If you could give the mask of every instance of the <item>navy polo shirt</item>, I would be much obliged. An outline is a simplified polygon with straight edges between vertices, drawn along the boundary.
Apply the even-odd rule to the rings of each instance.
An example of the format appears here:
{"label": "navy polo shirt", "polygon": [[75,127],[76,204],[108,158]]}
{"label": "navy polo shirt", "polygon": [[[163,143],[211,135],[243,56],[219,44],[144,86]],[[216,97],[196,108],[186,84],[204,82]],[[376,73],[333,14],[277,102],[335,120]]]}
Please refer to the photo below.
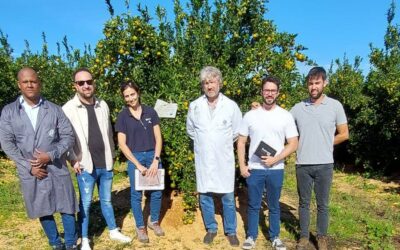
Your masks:
{"label": "navy polo shirt", "polygon": [[160,120],[155,110],[149,106],[141,105],[142,109],[142,112],[140,120],[137,119],[130,113],[129,108],[125,107],[119,114],[117,118],[115,126],[115,131],[123,133],[126,135],[126,143],[129,148],[132,152],[140,152],[147,151],[155,149],[155,139],[153,127],[156,125],[160,124]]}

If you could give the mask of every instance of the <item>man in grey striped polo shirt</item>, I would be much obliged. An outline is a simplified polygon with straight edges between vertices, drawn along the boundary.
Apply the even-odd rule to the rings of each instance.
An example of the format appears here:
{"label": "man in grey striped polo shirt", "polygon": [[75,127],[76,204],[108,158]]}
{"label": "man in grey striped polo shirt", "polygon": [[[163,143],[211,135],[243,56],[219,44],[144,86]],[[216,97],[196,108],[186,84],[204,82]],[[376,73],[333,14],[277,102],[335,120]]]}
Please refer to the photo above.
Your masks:
{"label": "man in grey striped polo shirt", "polygon": [[296,170],[296,174],[299,198],[300,239],[297,245],[296,249],[307,249],[309,242],[309,232],[310,216],[309,207],[313,187],[317,203],[317,231],[318,249],[328,249],[327,233],[329,218],[328,210],[329,204],[329,196],[333,174],[333,146],[339,144],[348,139],[349,135],[347,121],[345,113],[342,104],[338,101],[323,94],[324,89],[327,84],[327,80],[326,71],[321,67],[314,67],[309,72],[306,78],[307,86],[309,94],[309,98],[295,105],[291,110],[299,132],[299,143],[297,151]]}

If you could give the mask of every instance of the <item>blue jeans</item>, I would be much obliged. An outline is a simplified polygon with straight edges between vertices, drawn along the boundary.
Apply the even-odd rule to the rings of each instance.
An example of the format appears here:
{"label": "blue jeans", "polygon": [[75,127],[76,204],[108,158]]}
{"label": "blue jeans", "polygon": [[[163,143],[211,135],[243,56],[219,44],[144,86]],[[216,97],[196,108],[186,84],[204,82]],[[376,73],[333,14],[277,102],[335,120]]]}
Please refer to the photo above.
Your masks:
{"label": "blue jeans", "polygon": [[[59,234],[57,228],[53,215],[41,217],[39,219],[42,226],[49,241],[49,244],[53,247],[62,246],[62,242]],[[71,247],[76,245],[76,241],[75,220],[75,214],[69,214],[61,213],[62,221],[64,229],[64,239],[66,247]]]}
{"label": "blue jeans", "polygon": [[86,171],[82,171],[81,174],[77,174],[77,178],[80,194],[80,211],[78,215],[78,222],[81,227],[81,235],[86,238],[88,237],[89,217],[90,212],[90,208],[92,201],[93,191],[95,184],[97,184],[101,207],[102,214],[106,221],[109,230],[113,230],[117,227],[116,225],[114,213],[113,208],[111,201],[111,195],[113,175],[113,171],[109,171],[105,168],[94,168],[91,174]]}
{"label": "blue jeans", "polygon": [[[142,191],[135,191],[135,172],[136,166],[130,161],[128,161],[128,169],[127,169],[129,177],[131,189],[131,205],[133,214],[137,228],[142,228],[145,226],[143,217],[142,204]],[[150,191],[146,191],[146,193],[149,193],[150,199],[150,218],[151,222],[159,222],[159,217],[161,208],[162,190],[152,190]],[[144,167],[149,168],[154,158],[154,150],[149,151],[141,152],[132,152],[134,156]],[[161,162],[159,162],[159,168],[162,168]]]}
{"label": "blue jeans", "polygon": [[323,236],[327,235],[329,220],[329,195],[332,182],[333,172],[333,164],[321,164],[319,165],[297,165],[296,170],[297,185],[299,198],[299,207],[300,237],[309,237],[310,212],[309,209],[312,192],[313,187],[314,189],[317,206],[317,236]]}
{"label": "blue jeans", "polygon": [[217,223],[215,219],[215,213],[214,202],[213,197],[215,196],[220,197],[223,207],[223,215],[224,233],[227,235],[235,235],[236,233],[237,222],[236,215],[236,210],[234,194],[233,192],[229,193],[220,194],[212,193],[200,193],[199,196],[200,205],[202,213],[204,223],[207,231],[210,232],[217,232]]}
{"label": "blue jeans", "polygon": [[259,215],[259,211],[261,207],[262,195],[265,187],[266,193],[267,203],[269,211],[269,238],[272,240],[279,236],[280,232],[280,206],[279,201],[283,184],[284,170],[254,169],[250,171],[250,176],[246,179],[248,191],[248,209],[247,213],[248,217],[248,223],[247,236],[256,239],[258,235]]}

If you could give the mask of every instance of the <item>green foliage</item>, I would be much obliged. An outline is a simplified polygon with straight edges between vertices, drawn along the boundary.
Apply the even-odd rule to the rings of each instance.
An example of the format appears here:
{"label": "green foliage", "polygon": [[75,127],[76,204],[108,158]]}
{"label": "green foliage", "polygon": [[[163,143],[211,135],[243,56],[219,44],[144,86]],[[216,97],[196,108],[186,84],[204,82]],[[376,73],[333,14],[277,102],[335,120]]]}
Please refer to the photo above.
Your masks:
{"label": "green foliage", "polygon": [[364,90],[364,78],[360,69],[361,58],[356,58],[352,65],[345,56],[342,63],[339,59],[335,60],[335,65],[336,69],[333,73],[333,63],[331,66],[329,73],[329,83],[327,89],[327,94],[339,100],[343,104],[348,120],[350,135],[350,145],[343,150],[343,146],[335,149],[335,151],[340,150],[340,153],[335,155],[336,157],[336,161],[343,161],[347,163],[351,163],[357,160],[361,160],[359,152],[363,150],[364,145],[362,137],[363,130],[358,125],[362,123],[368,122],[371,113],[369,109],[367,109],[369,100],[368,96],[365,95]]}
{"label": "green foliage", "polygon": [[0,29],[0,67],[1,71],[0,78],[0,86],[1,84],[0,93],[0,109],[5,105],[15,99],[17,91],[16,80],[15,81],[16,71],[15,64],[13,63],[12,50],[7,40],[7,36],[4,35]]}
{"label": "green foliage", "polygon": [[[189,103],[201,94],[198,76],[200,69],[206,65],[214,65],[222,70],[224,78],[222,92],[239,103],[243,112],[248,111],[251,101],[258,101],[261,79],[266,73],[278,76],[283,82],[279,103],[282,107],[287,108],[307,96],[302,78],[296,69],[296,62],[312,63],[303,53],[304,47],[295,43],[296,35],[278,32],[273,22],[267,19],[266,0],[216,0],[212,6],[208,1],[190,0],[184,8],[178,0],[174,0],[174,20],[170,23],[162,6],[156,8],[156,23],[150,16],[146,8],[138,8],[138,17],[128,13],[113,17],[112,5],[108,6],[112,17],[104,25],[104,38],[98,41],[93,55],[89,46],[82,52],[70,47],[66,37],[58,47],[58,55],[49,55],[46,38],[43,33],[43,50],[32,54],[27,41],[24,53],[14,59],[6,36],[0,32],[0,106],[10,102],[17,96],[16,73],[22,66],[31,66],[37,70],[43,83],[43,93],[46,98],[61,105],[73,96],[71,75],[76,67],[89,66],[97,80],[98,94],[109,103],[113,122],[124,104],[119,91],[120,82],[133,79],[142,89],[142,103],[152,106],[158,98],[179,104],[176,119],[163,119],[161,123],[164,142],[162,156],[163,165],[166,169],[170,188],[183,191],[184,223],[192,223],[196,212],[197,200],[192,144],[185,132],[186,115]],[[400,29],[393,22],[395,8],[393,3],[388,12],[388,25],[383,49],[371,47],[370,60],[372,67],[366,78],[360,68],[361,58],[356,58],[352,64],[347,58],[335,61],[335,70],[330,70],[329,94],[342,102],[349,120],[350,142],[343,153],[346,160],[353,160],[370,172],[377,171],[389,171],[399,164],[399,132]],[[391,249],[390,243],[399,220],[398,212],[387,215],[390,222],[381,223],[375,214],[368,214],[378,209],[362,198],[346,194],[334,195],[331,208],[332,222],[330,229],[332,234],[345,239],[364,238],[366,247],[373,249],[385,247]],[[16,182],[6,182],[1,171],[0,200],[4,211],[23,212],[22,196],[14,191]],[[295,195],[294,169],[285,176],[285,192]],[[363,181],[354,187],[367,191],[375,190],[376,186]],[[115,181],[126,179],[119,165]],[[391,195],[398,209],[398,193]],[[6,217],[0,214],[0,222],[6,221]],[[349,177],[347,182],[352,182],[355,177]]]}
{"label": "green foliage", "polygon": [[[396,169],[400,162],[400,149],[398,145],[400,138],[400,132],[398,124],[400,124],[400,62],[400,31],[399,26],[392,23],[393,22],[395,7],[393,2],[388,12],[388,26],[384,40],[385,44],[385,48],[381,49],[371,47],[370,61],[373,66],[367,78],[365,86],[366,93],[371,99],[369,105],[372,115],[369,122],[361,125],[369,125],[368,130],[368,136],[364,137],[365,148],[366,154],[370,154],[366,158],[370,168],[383,169],[390,171]],[[376,145],[385,150],[376,150]]]}
{"label": "green foliage", "polygon": [[[177,188],[184,192],[185,222],[194,221],[194,210],[197,206],[193,152],[191,142],[186,134],[185,127],[186,115],[189,103],[201,94],[198,76],[200,69],[206,65],[213,65],[221,69],[224,77],[222,92],[236,101],[244,113],[248,110],[251,102],[259,100],[259,90],[262,77],[268,73],[280,78],[283,84],[278,103],[286,109],[307,96],[302,77],[296,69],[296,62],[312,63],[303,52],[306,48],[295,43],[296,35],[279,32],[273,21],[267,19],[266,0],[216,0],[212,5],[209,1],[191,0],[183,7],[179,0],[174,0],[174,19],[170,22],[164,7],[157,7],[154,21],[146,8],[137,7],[139,15],[125,14],[114,16],[110,10],[111,18],[104,24],[104,38],[98,41],[93,54],[89,46],[82,52],[71,47],[66,37],[58,46],[58,53],[54,55],[49,54],[46,37],[43,33],[43,46],[40,52],[32,53],[27,42],[25,51],[16,58],[12,58],[12,49],[8,43],[7,36],[0,32],[0,107],[10,102],[18,95],[15,76],[20,67],[31,66],[37,70],[43,84],[43,96],[61,106],[74,95],[71,76],[75,68],[85,66],[90,67],[97,81],[98,95],[109,103],[113,122],[124,104],[119,91],[120,82],[133,80],[141,87],[143,103],[153,107],[157,98],[179,104],[176,119],[163,119],[161,124],[164,142],[162,160],[168,174],[168,182],[171,188]],[[347,58],[335,61],[335,71],[331,66],[328,93],[342,102],[348,116],[350,131],[350,140],[347,147],[334,151],[346,161],[353,161],[371,173],[393,170],[399,163],[399,132],[400,66],[399,27],[393,23],[395,7],[393,3],[388,12],[388,25],[383,49],[371,47],[370,61],[373,66],[366,78],[360,70],[361,58],[356,58],[352,64]]]}
{"label": "green foliage", "polygon": [[0,69],[1,67],[0,82],[1,86],[0,91],[0,107],[15,100],[18,95],[17,81],[16,77],[18,70],[24,67],[33,67],[37,72],[42,84],[42,93],[44,97],[51,101],[61,105],[71,98],[74,93],[72,86],[72,73],[77,66],[88,65],[89,60],[93,57],[89,52],[90,48],[85,49],[82,56],[80,50],[74,50],[69,46],[66,37],[63,41],[66,54],[60,55],[60,47],[58,43],[58,55],[50,55],[47,48],[46,36],[43,32],[43,43],[41,52],[32,53],[29,47],[29,42],[25,42],[26,46],[25,50],[19,57],[15,58],[11,57],[12,50],[5,36],[0,31]]}
{"label": "green foliage", "polygon": [[360,69],[360,58],[356,58],[352,66],[346,58],[341,62],[338,60],[335,61],[337,68],[335,72],[331,69],[330,84],[329,89],[331,94],[335,96],[343,103],[349,119],[350,137],[350,145],[347,150],[351,155],[351,159],[355,161],[355,164],[360,165],[368,172],[373,174],[380,173],[388,174],[395,170],[400,163],[400,132],[398,124],[400,124],[400,45],[400,30],[398,25],[393,24],[395,6],[393,2],[388,11],[388,25],[384,39],[385,47],[381,49],[371,46],[371,52],[369,56],[370,62],[372,66],[365,80]]}
{"label": "green foliage", "polygon": [[365,221],[366,225],[366,245],[368,249],[373,249],[371,250],[380,249],[395,249],[395,248],[391,243],[391,237],[393,236],[394,230],[392,223],[388,222],[383,222],[380,220],[374,220],[370,219]]}
{"label": "green foliage", "polygon": [[11,57],[11,49],[5,36],[1,34],[0,65],[4,74],[0,74],[0,80],[6,88],[2,88],[1,104],[9,102],[18,94],[14,81],[17,70],[25,66],[30,66],[36,69],[42,81],[44,97],[62,106],[73,94],[71,75],[75,68],[83,66],[90,67],[95,77],[99,96],[106,100],[110,107],[113,122],[124,104],[119,89],[120,84],[124,81],[133,80],[141,87],[141,102],[152,107],[157,99],[161,99],[179,104],[176,119],[164,119],[161,123],[164,144],[162,155],[163,165],[167,170],[170,187],[184,191],[185,223],[191,223],[194,219],[194,212],[197,204],[194,163],[191,141],[186,134],[185,124],[189,103],[201,95],[198,73],[205,65],[214,65],[222,70],[224,78],[222,92],[239,103],[244,113],[248,110],[252,101],[258,100],[261,78],[266,74],[272,74],[281,78],[283,85],[279,101],[282,107],[290,107],[305,93],[297,83],[302,79],[295,66],[296,61],[305,62],[309,59],[301,52],[306,49],[295,42],[296,35],[278,32],[273,22],[265,18],[267,0],[243,0],[215,1],[213,5],[207,1],[191,0],[184,8],[179,1],[175,0],[174,5],[175,20],[168,22],[165,9],[157,6],[156,13],[157,22],[152,21],[147,9],[138,6],[138,15],[131,15],[129,9],[126,14],[114,16],[111,4],[107,2],[111,16],[104,26],[104,38],[99,40],[92,55],[89,47],[83,53],[70,47],[66,37],[58,47],[58,55],[50,55],[48,51],[46,37],[43,33],[43,51],[32,53],[26,40],[26,50],[16,59]]}
{"label": "green foliage", "polygon": [[253,0],[237,1],[216,1],[212,7],[208,1],[191,0],[184,9],[178,0],[174,2],[175,19],[173,23],[167,21],[165,10],[159,6],[156,11],[157,26],[151,24],[147,9],[138,8],[139,16],[125,14],[111,18],[104,26],[104,38],[99,41],[95,49],[96,55],[91,62],[91,67],[98,81],[98,92],[109,104],[114,120],[123,105],[123,101],[118,90],[120,83],[127,80],[133,80],[141,87],[142,103],[153,106],[156,99],[161,99],[179,104],[176,119],[164,119],[161,123],[164,142],[163,165],[167,169],[171,188],[178,188],[184,192],[185,224],[194,220],[194,212],[197,205],[194,164],[191,142],[186,134],[185,123],[189,103],[200,96],[199,72],[205,65],[214,65],[222,70],[224,78],[222,92],[239,103],[244,113],[248,110],[251,102],[258,99],[262,75],[267,74],[274,74],[282,79],[283,84],[280,104],[284,107],[290,107],[293,103],[292,94],[298,96],[296,83],[302,79],[295,67],[295,61],[307,61],[306,56],[300,52],[306,48],[295,43],[295,35],[278,32],[272,21],[265,19],[266,11],[265,7],[266,1]]}

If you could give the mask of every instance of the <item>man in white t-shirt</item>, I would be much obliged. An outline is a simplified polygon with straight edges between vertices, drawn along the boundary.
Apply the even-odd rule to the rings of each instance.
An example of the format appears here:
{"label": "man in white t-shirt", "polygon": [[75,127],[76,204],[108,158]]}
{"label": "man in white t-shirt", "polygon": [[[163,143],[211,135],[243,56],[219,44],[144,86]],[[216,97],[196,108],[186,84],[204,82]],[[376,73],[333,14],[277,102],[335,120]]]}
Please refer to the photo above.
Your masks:
{"label": "man in white t-shirt", "polygon": [[[280,80],[274,77],[267,77],[262,80],[262,88],[261,92],[263,99],[263,103],[260,108],[252,110],[245,114],[239,130],[238,149],[238,157],[241,174],[246,180],[248,188],[248,225],[246,235],[246,239],[243,245],[243,249],[251,249],[255,247],[255,241],[258,235],[259,213],[262,197],[263,190],[266,189],[267,193],[266,198],[269,210],[269,234],[273,249],[287,249],[279,238],[280,228],[280,208],[279,201],[283,182],[284,170],[284,159],[296,150],[298,143],[298,132],[292,115],[287,111],[276,105],[276,101],[279,94]],[[259,157],[255,152],[261,141],[276,150],[275,155],[267,155]],[[248,161],[246,164],[245,149],[248,137],[250,137],[250,146],[248,154]]]}

